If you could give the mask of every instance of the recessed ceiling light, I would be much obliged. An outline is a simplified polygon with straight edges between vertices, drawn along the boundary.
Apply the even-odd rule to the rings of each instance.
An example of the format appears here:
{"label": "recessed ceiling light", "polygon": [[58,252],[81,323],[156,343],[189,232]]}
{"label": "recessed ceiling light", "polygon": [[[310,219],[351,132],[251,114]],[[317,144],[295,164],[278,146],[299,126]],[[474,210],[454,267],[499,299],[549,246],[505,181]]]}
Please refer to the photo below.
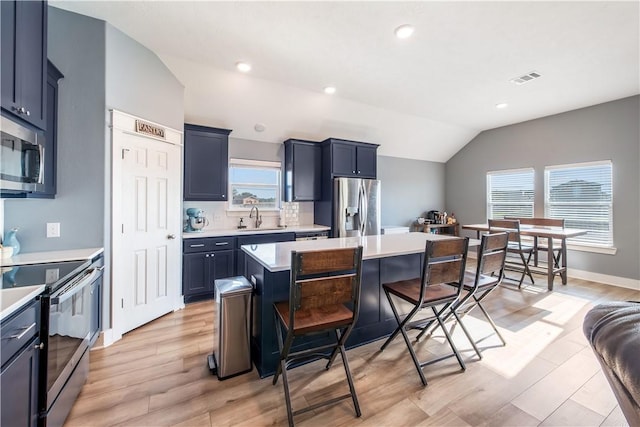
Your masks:
{"label": "recessed ceiling light", "polygon": [[495,105],[495,108],[498,109],[504,109],[508,107],[508,104],[506,103],[499,103]]}
{"label": "recessed ceiling light", "polygon": [[408,38],[412,35],[414,31],[414,27],[413,26],[408,24],[405,24],[400,26],[395,29],[395,33],[396,37],[400,39],[404,39]]}
{"label": "recessed ceiling light", "polygon": [[236,63],[236,67],[238,71],[245,73],[250,71],[251,69],[251,65],[247,63],[241,61]]}
{"label": "recessed ceiling light", "polygon": [[332,86],[328,86],[324,88],[324,93],[327,94],[331,95],[335,93],[336,92],[336,88]]}

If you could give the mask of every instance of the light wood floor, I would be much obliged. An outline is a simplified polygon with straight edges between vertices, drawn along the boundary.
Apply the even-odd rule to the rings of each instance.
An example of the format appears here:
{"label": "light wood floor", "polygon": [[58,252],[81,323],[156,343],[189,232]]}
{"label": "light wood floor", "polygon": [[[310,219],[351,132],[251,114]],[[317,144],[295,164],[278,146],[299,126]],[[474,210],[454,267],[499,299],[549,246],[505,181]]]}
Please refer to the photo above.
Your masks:
{"label": "light wood floor", "polygon": [[[350,400],[296,417],[296,425],[443,426],[490,425],[519,426],[610,426],[625,425],[625,420],[582,332],[583,315],[597,303],[612,300],[640,300],[640,292],[573,279],[567,286],[557,285],[555,292],[546,292],[546,280],[540,278],[539,284],[518,290],[510,285],[496,290],[486,305],[506,337],[507,345],[502,348],[487,323],[469,315],[466,322],[475,337],[489,337],[481,342],[484,358],[479,361],[462,335],[454,327],[454,340],[463,351],[468,370],[461,372],[454,358],[424,368],[429,385],[423,388],[402,339],[398,338],[383,352],[379,351],[380,341],[347,351],[362,411],[362,418],[356,418]],[[187,305],[185,310],[170,314],[127,334],[122,340],[107,348],[92,351],[89,378],[67,421],[66,426],[113,425],[149,426],[170,425],[194,426],[259,425],[286,425],[287,418],[281,381],[272,387],[271,378],[259,379],[256,371],[221,382],[207,371],[206,356],[212,352],[214,322],[213,301]],[[290,375],[295,408],[348,390],[339,358],[330,371],[323,371],[324,362],[315,362],[293,370]],[[431,340],[422,340],[418,347],[422,359],[448,351],[439,330]]]}

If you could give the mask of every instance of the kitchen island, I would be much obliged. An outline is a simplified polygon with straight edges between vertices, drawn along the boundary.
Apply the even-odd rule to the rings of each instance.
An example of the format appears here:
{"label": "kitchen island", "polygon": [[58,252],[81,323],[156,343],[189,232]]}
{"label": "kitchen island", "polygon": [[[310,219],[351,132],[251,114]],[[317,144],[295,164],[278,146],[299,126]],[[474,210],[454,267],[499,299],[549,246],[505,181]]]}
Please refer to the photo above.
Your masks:
{"label": "kitchen island", "polygon": [[[244,275],[254,286],[252,318],[252,358],[261,377],[271,376],[275,371],[279,357],[273,312],[273,302],[287,300],[289,296],[291,251],[323,250],[363,246],[362,286],[359,317],[347,342],[347,348],[355,347],[388,336],[397,325],[388,302],[381,287],[382,283],[408,279],[420,276],[426,240],[435,240],[451,239],[451,236],[423,233],[398,234],[329,239],[313,241],[304,241],[242,246],[242,250],[247,254],[244,269]],[[294,343],[293,351],[297,351],[334,338],[327,333],[299,339]],[[478,241],[473,241],[469,245],[476,245]]]}

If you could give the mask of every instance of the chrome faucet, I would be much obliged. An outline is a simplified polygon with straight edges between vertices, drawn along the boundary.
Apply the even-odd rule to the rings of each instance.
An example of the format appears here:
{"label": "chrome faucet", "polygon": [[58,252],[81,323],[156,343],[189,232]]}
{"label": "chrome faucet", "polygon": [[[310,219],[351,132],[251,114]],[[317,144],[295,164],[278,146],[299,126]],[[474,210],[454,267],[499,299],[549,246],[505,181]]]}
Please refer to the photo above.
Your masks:
{"label": "chrome faucet", "polygon": [[254,205],[251,209],[250,212],[249,218],[253,218],[253,212],[255,209],[255,228],[259,228],[262,223],[262,220],[260,214],[259,216],[259,211],[258,207]]}

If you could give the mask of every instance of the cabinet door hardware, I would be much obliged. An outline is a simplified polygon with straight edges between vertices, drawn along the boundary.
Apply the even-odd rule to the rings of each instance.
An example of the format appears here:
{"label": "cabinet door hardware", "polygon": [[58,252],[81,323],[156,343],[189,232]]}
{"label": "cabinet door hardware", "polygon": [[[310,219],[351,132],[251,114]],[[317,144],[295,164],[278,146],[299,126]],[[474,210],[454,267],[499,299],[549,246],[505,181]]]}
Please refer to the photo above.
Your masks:
{"label": "cabinet door hardware", "polygon": [[30,326],[22,328],[22,332],[18,334],[7,337],[8,340],[16,339],[19,340],[23,338],[31,329],[35,328],[36,324],[35,322],[30,325]]}

